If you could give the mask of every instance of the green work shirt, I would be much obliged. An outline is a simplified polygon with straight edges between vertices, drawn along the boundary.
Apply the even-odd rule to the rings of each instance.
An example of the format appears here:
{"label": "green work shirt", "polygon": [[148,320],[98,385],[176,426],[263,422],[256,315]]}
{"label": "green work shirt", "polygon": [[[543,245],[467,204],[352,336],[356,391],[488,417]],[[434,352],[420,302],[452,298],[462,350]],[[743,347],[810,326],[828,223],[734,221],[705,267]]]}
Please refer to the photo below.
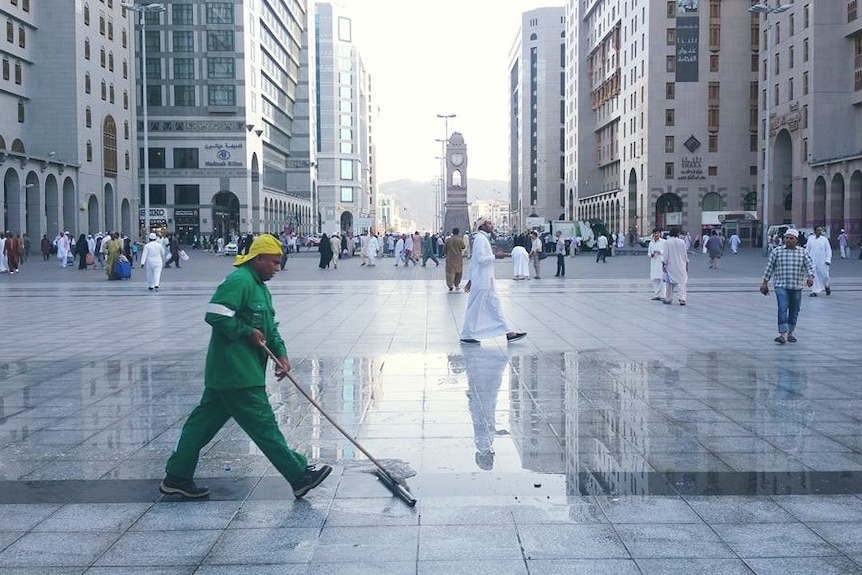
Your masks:
{"label": "green work shirt", "polygon": [[205,386],[214,389],[233,389],[265,385],[265,371],[268,357],[264,349],[254,346],[249,338],[254,328],[262,332],[269,348],[278,357],[287,355],[285,345],[279,333],[269,290],[248,263],[239,267],[220,284],[207,307],[205,321],[213,327],[207,354],[205,370]]}

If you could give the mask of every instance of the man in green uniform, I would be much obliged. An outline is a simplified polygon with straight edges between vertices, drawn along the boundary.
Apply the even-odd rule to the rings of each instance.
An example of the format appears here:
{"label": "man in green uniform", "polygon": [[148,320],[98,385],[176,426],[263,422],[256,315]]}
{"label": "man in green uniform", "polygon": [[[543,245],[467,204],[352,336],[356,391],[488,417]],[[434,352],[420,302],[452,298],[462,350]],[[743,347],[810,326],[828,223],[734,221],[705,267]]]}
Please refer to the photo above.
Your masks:
{"label": "man in green uniform", "polygon": [[200,452],[232,416],[291,485],[296,498],[300,498],[323,481],[332,470],[329,465],[308,466],[305,456],[290,449],[277,425],[265,388],[265,373],[268,357],[263,346],[268,346],[279,359],[275,372],[279,381],[291,370],[284,343],[278,331],[270,293],[264,283],[273,277],[279,268],[282,251],[281,243],[270,234],[256,237],[247,255],[238,255],[234,264],[237,268],[217,289],[208,306],[205,321],[213,327],[206,359],[204,393],[184,425],[180,439],[166,466],[166,476],[158,489],[165,494],[178,494],[192,499],[209,495],[209,488],[196,486],[193,479]]}

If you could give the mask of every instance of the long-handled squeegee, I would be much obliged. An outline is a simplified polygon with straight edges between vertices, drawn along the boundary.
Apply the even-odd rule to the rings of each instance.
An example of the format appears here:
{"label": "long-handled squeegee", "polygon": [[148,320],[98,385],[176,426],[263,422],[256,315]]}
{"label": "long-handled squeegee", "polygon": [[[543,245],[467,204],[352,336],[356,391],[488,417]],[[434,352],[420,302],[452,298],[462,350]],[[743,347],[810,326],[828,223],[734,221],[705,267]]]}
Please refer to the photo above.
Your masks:
{"label": "long-handled squeegee", "polygon": [[[294,379],[292,375],[288,372],[286,376],[305,398],[348,440],[368,458],[376,467],[375,473],[384,485],[396,496],[401,499],[411,507],[415,506],[417,501],[408,488],[404,479],[397,479],[387,470],[383,467],[379,461],[375,458],[360,444],[344,430],[298,382]],[[277,364],[279,363],[278,359],[268,347],[264,344],[264,348],[269,357]]]}

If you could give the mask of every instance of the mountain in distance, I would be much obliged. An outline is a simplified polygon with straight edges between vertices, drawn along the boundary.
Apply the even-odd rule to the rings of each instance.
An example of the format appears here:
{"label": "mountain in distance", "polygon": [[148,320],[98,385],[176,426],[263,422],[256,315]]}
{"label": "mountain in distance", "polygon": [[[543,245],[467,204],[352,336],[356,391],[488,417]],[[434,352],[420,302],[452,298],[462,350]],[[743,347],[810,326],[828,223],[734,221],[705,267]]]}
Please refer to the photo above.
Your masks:
{"label": "mountain in distance", "polygon": [[[415,221],[420,231],[433,231],[435,200],[435,186],[440,185],[433,180],[423,182],[407,179],[400,179],[379,184],[377,193],[393,198],[398,208],[401,212],[401,218]],[[468,202],[479,200],[487,200],[508,201],[509,186],[508,181],[500,180],[486,180],[470,179],[468,187]]]}

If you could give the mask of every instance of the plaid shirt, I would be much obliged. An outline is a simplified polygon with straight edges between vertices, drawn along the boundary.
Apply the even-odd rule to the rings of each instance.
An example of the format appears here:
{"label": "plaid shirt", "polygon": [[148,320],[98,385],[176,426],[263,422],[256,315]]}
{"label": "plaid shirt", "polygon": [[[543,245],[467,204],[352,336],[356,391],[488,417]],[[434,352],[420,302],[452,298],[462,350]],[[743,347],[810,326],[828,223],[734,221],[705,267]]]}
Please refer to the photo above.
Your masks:
{"label": "plaid shirt", "polygon": [[773,281],[773,287],[794,290],[801,290],[805,285],[806,277],[815,275],[812,259],[806,250],[797,246],[795,249],[788,249],[783,245],[772,250],[762,279],[768,282],[772,277]]}

